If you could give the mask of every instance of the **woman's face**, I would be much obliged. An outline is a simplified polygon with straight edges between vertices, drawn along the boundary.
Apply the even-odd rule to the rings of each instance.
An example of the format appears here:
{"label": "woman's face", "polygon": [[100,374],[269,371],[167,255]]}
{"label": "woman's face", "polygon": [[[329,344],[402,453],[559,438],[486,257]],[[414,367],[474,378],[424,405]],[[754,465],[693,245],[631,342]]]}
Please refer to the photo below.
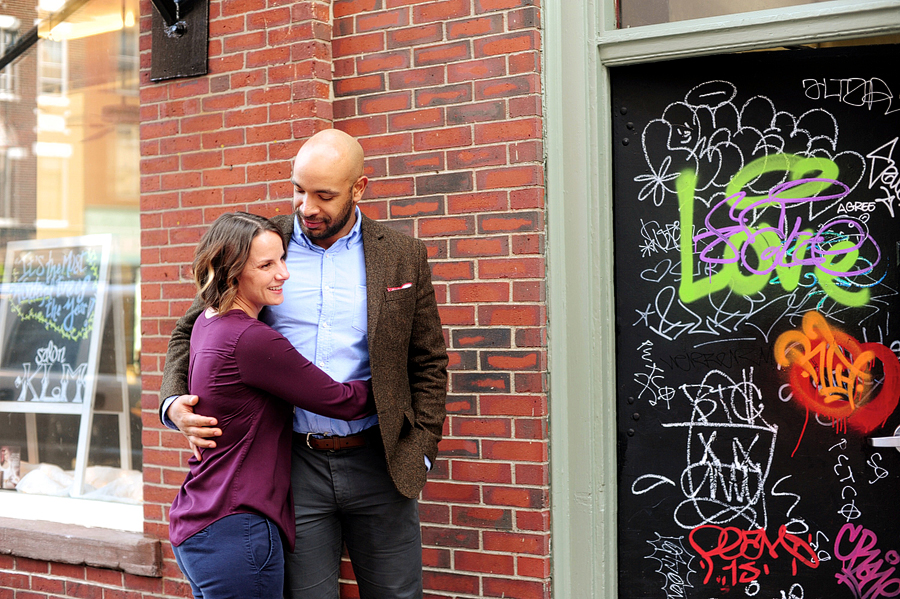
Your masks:
{"label": "woman's face", "polygon": [[235,306],[243,310],[253,317],[257,317],[263,306],[281,304],[283,300],[283,282],[289,278],[281,237],[276,233],[269,231],[263,231],[254,238],[251,244],[248,260],[240,276]]}

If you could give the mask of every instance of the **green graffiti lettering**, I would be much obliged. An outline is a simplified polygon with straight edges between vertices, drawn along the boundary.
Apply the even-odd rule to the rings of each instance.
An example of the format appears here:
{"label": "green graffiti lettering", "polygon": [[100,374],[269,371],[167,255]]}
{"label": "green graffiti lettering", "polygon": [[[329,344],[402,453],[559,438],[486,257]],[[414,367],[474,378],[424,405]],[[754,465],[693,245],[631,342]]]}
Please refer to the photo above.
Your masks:
{"label": "green graffiti lettering", "polygon": [[723,269],[716,273],[707,275],[698,280],[694,279],[693,218],[694,206],[694,194],[696,186],[696,174],[686,171],[681,174],[676,181],[676,190],[679,201],[681,238],[680,242],[681,264],[681,280],[679,288],[679,297],[684,303],[689,303],[728,287],[728,273]]}
{"label": "green graffiti lettering", "polygon": [[[804,260],[807,249],[807,244],[803,242],[798,242],[794,247],[792,254],[795,266],[786,266],[782,264],[776,264],[775,269],[778,280],[785,291],[790,292],[794,290],[799,284],[800,277],[802,273],[802,266],[798,265]],[[782,241],[775,231],[769,229],[761,232],[758,236],[765,240],[764,246],[768,248],[777,247]],[[811,237],[813,231],[808,229],[801,232]],[[758,270],[771,272],[771,264],[764,270],[761,266]],[[761,228],[769,226],[762,223]],[[774,256],[769,260],[774,262]]]}
{"label": "green graffiti lettering", "polygon": [[[737,209],[743,209],[758,201],[767,199],[769,195],[759,196],[747,195],[743,197],[740,194],[749,183],[768,172],[789,172],[791,181],[811,177],[837,180],[839,168],[831,159],[817,157],[800,157],[790,154],[777,154],[756,159],[740,170],[726,187],[725,193],[729,204]],[[793,199],[814,197],[829,187],[832,183],[825,181],[811,181],[780,192],[778,199]]]}
{"label": "green graffiti lettering", "polygon": [[[856,263],[859,254],[851,241],[843,241],[834,245],[832,249],[837,250],[850,250],[845,254],[838,256],[827,255],[822,265],[825,269],[816,266],[815,272],[819,285],[828,296],[841,304],[852,307],[859,307],[867,304],[870,297],[870,292],[868,288],[863,288],[853,291],[839,287],[834,281],[839,275],[831,274],[825,270],[837,273],[850,271]],[[836,258],[840,258],[836,261],[832,261]]]}
{"label": "green graffiti lettering", "polygon": [[[741,270],[736,259],[740,255],[748,236],[746,232],[740,232],[728,237],[729,245],[725,249],[723,258],[736,260],[722,265],[722,272],[728,272],[727,278],[730,286],[736,293],[746,296],[752,295],[762,290],[768,282],[769,276],[757,274],[744,274]],[[762,236],[758,236],[750,246],[755,252],[757,257],[761,257],[764,251],[768,248]],[[759,270],[765,270],[761,263]]]}
{"label": "green graffiti lettering", "polygon": [[[794,291],[799,284],[810,241],[816,236],[811,229],[795,230],[784,241],[769,224],[761,223],[730,235],[725,245],[719,269],[714,273],[712,264],[706,264],[706,273],[695,279],[694,215],[697,174],[684,170],[675,182],[679,205],[680,229],[681,280],[679,287],[679,299],[686,304],[728,288],[743,296],[750,296],[763,290],[775,272],[779,283],[786,292]],[[727,201],[736,211],[771,197],[743,195],[745,186],[766,172],[786,171],[794,181],[811,177],[826,179],[810,181],[782,190],[771,202],[778,203],[782,200],[814,197],[837,181],[839,167],[831,160],[817,157],[805,158],[787,154],[779,154],[755,160],[739,171],[726,188]],[[869,300],[870,294],[867,288],[852,291],[835,282],[843,273],[852,272],[860,254],[851,241],[841,241],[831,246],[814,270],[817,282],[826,295],[838,303],[853,307],[865,305]],[[748,273],[741,270],[742,257],[750,248],[756,254],[758,266]],[[790,261],[784,260],[787,255],[792,256]],[[749,248],[744,247],[752,237]],[[789,248],[792,238],[796,242]]]}

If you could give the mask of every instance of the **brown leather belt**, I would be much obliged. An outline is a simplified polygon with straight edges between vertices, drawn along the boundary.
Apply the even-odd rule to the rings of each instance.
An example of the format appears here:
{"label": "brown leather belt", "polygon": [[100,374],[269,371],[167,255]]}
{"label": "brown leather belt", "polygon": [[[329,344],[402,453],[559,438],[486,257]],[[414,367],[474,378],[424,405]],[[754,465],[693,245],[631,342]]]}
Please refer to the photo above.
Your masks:
{"label": "brown leather belt", "polygon": [[310,449],[322,451],[331,451],[359,447],[366,445],[365,431],[356,434],[345,436],[328,436],[318,437],[312,436],[316,433],[307,433],[305,436],[307,445]]}

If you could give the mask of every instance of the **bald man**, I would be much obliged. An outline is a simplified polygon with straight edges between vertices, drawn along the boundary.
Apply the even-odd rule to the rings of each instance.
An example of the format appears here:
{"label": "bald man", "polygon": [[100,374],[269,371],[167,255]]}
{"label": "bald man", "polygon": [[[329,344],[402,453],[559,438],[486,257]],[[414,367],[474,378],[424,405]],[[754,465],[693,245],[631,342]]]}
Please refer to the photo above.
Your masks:
{"label": "bald man", "polygon": [[[286,556],[285,596],[294,599],[339,597],[338,575],[342,544],[346,544],[362,599],[422,597],[422,552],[417,499],[436,456],[445,414],[447,356],[424,244],[363,216],[357,206],[367,187],[362,146],[348,134],[332,129],[317,133],[299,149],[292,168],[293,214],[273,218],[288,242],[287,266],[292,276],[284,285],[284,303],[265,308],[259,317],[287,337],[300,352],[338,381],[371,378],[377,414],[361,420],[339,421],[296,408],[293,421],[292,482],[297,532],[296,549]],[[187,436],[197,457],[222,433],[215,420],[203,416],[203,399],[188,394],[187,379],[190,330],[202,307],[197,300],[176,325],[169,344],[161,389],[161,419]]]}

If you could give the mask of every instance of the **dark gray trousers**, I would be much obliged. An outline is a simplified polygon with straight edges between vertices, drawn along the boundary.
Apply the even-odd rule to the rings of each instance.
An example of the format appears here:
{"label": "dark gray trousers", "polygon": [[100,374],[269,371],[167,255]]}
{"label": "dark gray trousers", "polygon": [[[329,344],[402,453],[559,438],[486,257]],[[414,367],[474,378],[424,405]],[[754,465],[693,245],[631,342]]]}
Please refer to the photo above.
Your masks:
{"label": "dark gray trousers", "polygon": [[388,473],[382,444],[376,427],[374,434],[367,434],[366,446],[333,451],[321,451],[307,448],[304,436],[295,434],[292,452],[292,485],[294,498],[297,538],[294,552],[285,554],[285,598],[290,599],[337,599],[339,595],[338,577],[342,546],[345,542],[362,599],[410,599],[422,597],[422,551],[417,499],[408,499],[397,491]]}

